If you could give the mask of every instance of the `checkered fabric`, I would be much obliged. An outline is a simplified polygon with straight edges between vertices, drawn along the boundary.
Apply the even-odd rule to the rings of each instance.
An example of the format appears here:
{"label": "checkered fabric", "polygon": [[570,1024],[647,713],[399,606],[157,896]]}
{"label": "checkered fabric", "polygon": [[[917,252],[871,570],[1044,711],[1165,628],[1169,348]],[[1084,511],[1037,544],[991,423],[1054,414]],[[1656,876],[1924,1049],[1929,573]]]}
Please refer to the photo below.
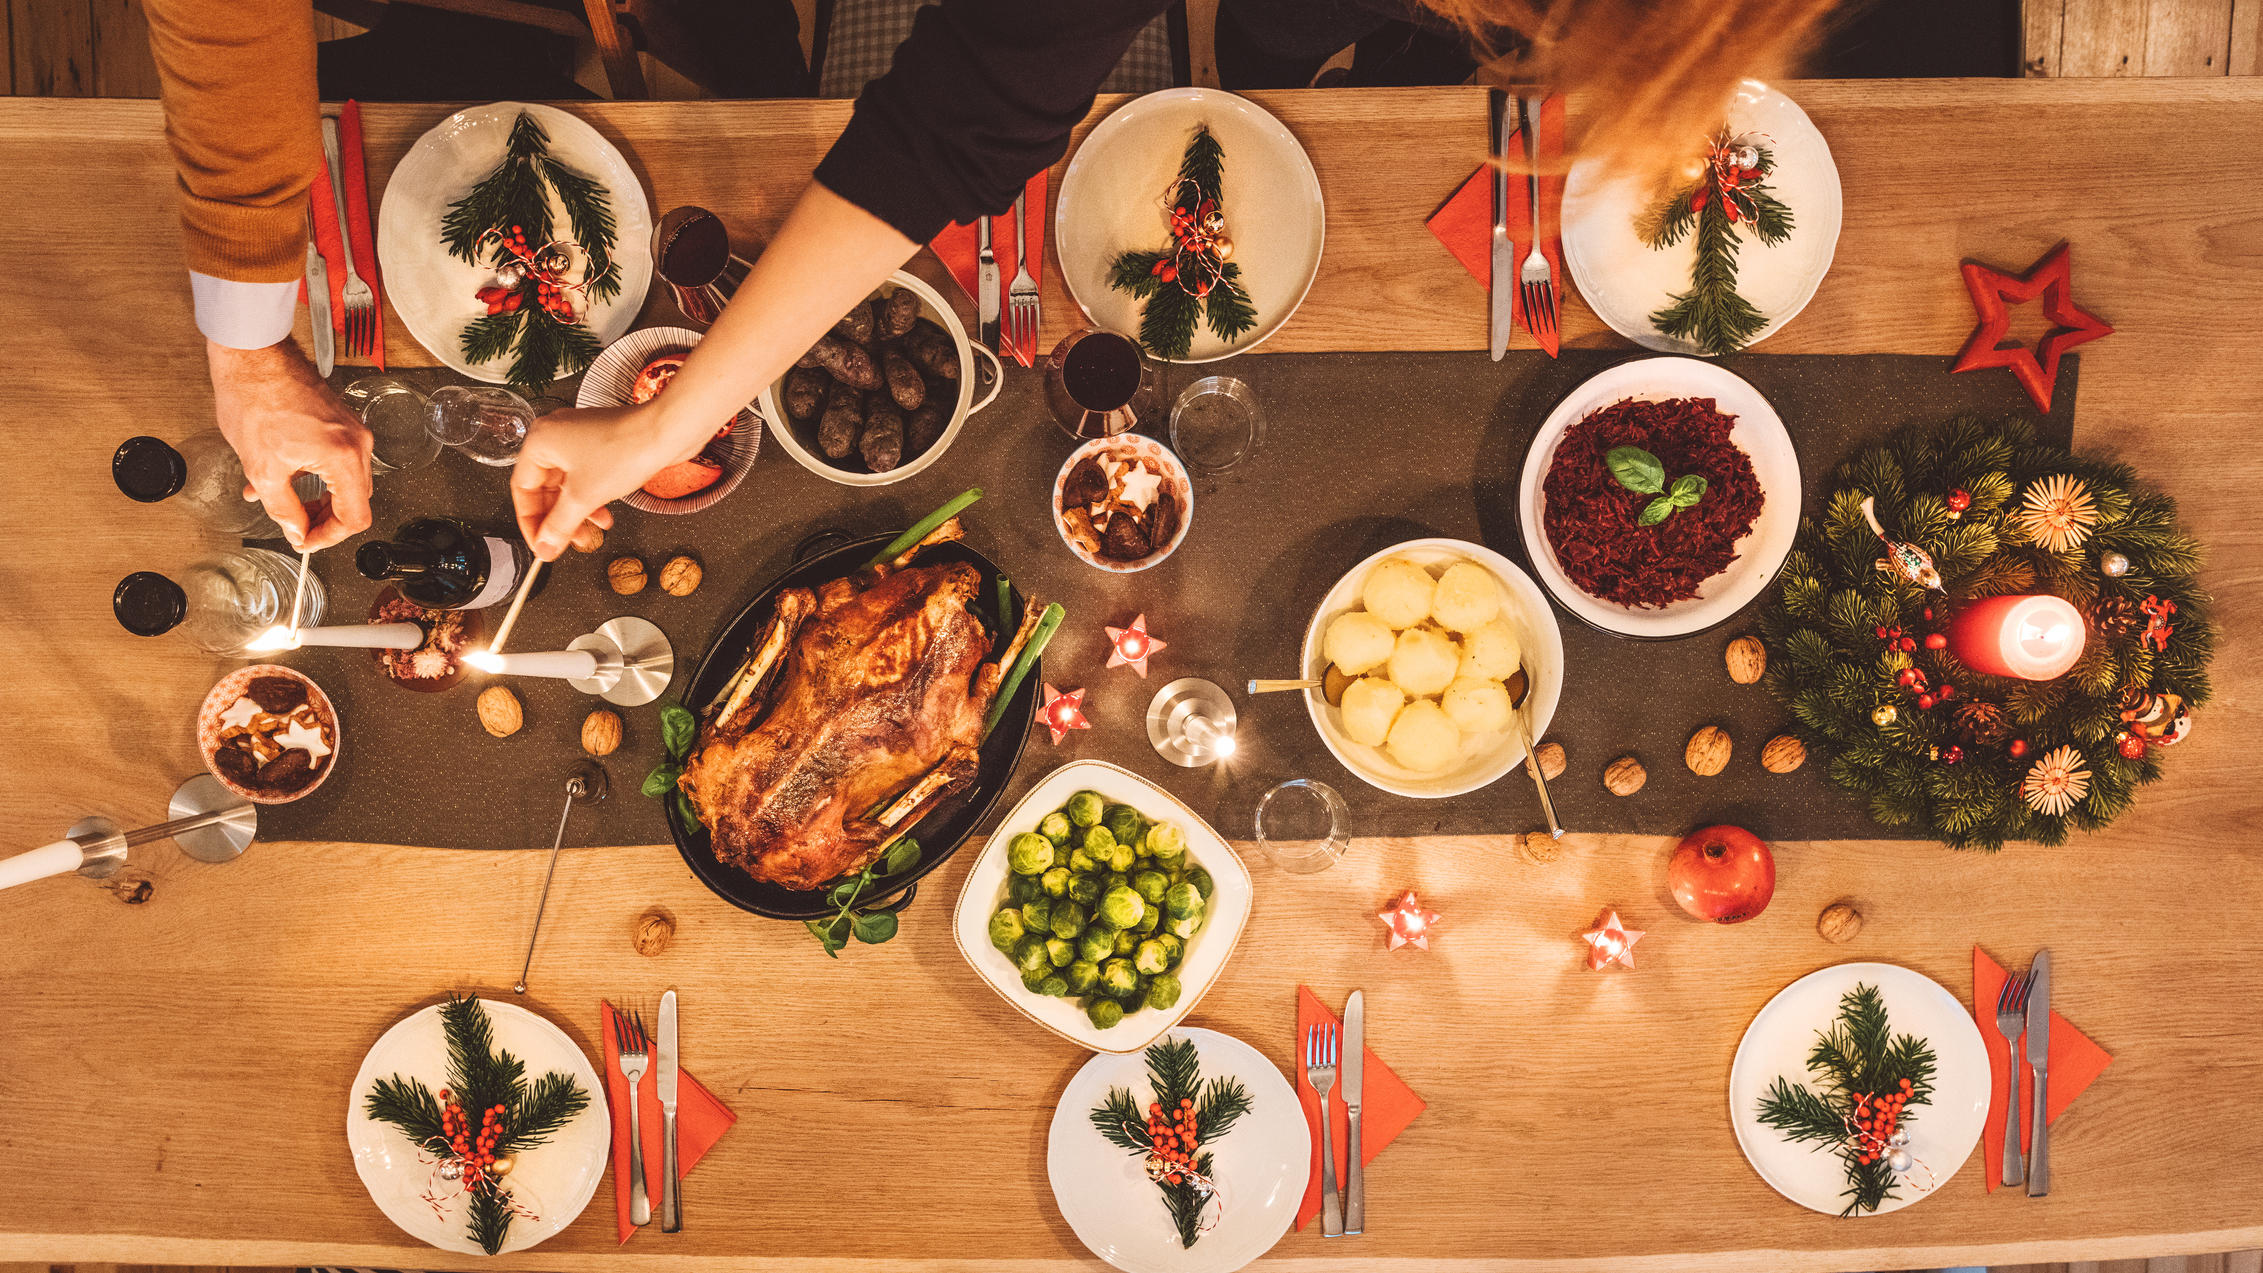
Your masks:
{"label": "checkered fabric", "polygon": [[[817,95],[826,98],[855,98],[867,83],[889,69],[896,49],[911,32],[916,11],[928,0],[834,0]],[[1101,92],[1145,93],[1175,86],[1168,14],[1158,16],[1136,36],[1120,61],[1101,86]]]}

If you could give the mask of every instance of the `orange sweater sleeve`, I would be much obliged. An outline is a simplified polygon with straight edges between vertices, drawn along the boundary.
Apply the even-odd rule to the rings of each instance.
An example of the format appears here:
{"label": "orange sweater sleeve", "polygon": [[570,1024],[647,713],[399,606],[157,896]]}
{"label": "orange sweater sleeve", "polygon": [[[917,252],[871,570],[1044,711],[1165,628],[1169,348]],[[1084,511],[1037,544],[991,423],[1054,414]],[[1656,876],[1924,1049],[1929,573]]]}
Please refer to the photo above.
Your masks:
{"label": "orange sweater sleeve", "polygon": [[309,182],[323,172],[319,133],[313,12],[310,0],[145,0],[152,49],[160,75],[168,141],[177,161],[188,268],[213,277],[244,282],[282,282],[298,277],[303,268]]}

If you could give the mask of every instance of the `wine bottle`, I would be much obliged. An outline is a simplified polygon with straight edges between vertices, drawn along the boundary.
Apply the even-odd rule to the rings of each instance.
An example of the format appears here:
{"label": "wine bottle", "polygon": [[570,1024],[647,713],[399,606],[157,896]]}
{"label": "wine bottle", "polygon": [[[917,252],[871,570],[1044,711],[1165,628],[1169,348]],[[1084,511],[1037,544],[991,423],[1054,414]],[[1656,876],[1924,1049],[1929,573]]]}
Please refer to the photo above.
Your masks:
{"label": "wine bottle", "polygon": [[431,609],[464,610],[484,607],[509,599],[533,557],[523,541],[486,535],[451,517],[424,517],[403,524],[392,539],[365,542],[356,552],[356,567],[365,578],[392,581],[404,598]]}

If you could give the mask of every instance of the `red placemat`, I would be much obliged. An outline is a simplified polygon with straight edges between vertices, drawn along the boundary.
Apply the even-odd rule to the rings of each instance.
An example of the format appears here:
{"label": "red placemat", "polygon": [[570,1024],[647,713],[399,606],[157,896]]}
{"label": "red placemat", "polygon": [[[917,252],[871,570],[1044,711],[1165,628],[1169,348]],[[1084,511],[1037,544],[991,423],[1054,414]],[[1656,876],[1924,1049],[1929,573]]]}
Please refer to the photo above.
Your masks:
{"label": "red placemat", "polygon": [[[1995,1027],[1995,1007],[2008,973],[1976,944],[1974,948],[1974,1014],[1988,1054],[1991,1072],[1991,1105],[1983,1133],[1984,1159],[1982,1177],[1989,1193],[1999,1188],[2004,1137],[2004,1098],[2010,1057],[2008,1044]],[[2048,1064],[2050,1078],[2045,1118],[2054,1124],[2069,1105],[2109,1066],[2112,1057],[2053,1010]],[[2017,1080],[2023,1152],[2032,1139],[2026,1111],[2032,1099],[2032,1072],[2023,1060]]]}
{"label": "red placemat", "polygon": [[[1481,286],[1491,287],[1490,251],[1492,211],[1490,165],[1481,165],[1427,221],[1430,229]],[[1561,258],[1561,211],[1564,182],[1561,172],[1544,172],[1540,179],[1542,248],[1556,282],[1559,314],[1569,289]],[[1512,170],[1508,184],[1507,219],[1516,258],[1520,260],[1531,250],[1534,218],[1526,175]],[[1541,153],[1544,163],[1562,154],[1563,98],[1554,95],[1543,102],[1540,127]],[[1552,357],[1560,351],[1560,321],[1554,330],[1534,336]],[[1522,122],[1505,144],[1513,162],[1525,154]],[[1529,332],[1532,324],[1518,304],[1518,316]]]}
{"label": "red placemat", "polygon": [[[601,1001],[604,1062],[612,1125],[612,1151],[618,1239],[625,1244],[638,1230],[630,1221],[630,1201],[628,1084],[619,1067],[615,1011],[610,1003]],[[735,1121],[735,1115],[712,1096],[688,1071],[680,1071],[678,1110],[679,1176],[686,1176]],[[639,1117],[647,1190],[655,1224],[659,1221],[663,1195],[664,1161],[664,1129],[654,1069],[649,1069],[639,1084]]]}
{"label": "red placemat", "polygon": [[[979,300],[976,294],[979,259],[978,231],[976,225],[952,223],[929,244],[967,295]],[[1024,201],[1030,241],[1026,267],[1042,288],[1044,277],[1044,238],[1047,215],[1048,172],[1041,170],[1026,183]],[[1015,219],[1010,211],[992,217],[992,250],[999,266],[999,314],[1005,314],[1005,293],[1017,273]],[[1024,366],[1031,366],[1037,356],[1037,336],[1033,332],[1028,348],[1017,351],[1006,346],[1002,327],[1000,354],[1012,356]]]}

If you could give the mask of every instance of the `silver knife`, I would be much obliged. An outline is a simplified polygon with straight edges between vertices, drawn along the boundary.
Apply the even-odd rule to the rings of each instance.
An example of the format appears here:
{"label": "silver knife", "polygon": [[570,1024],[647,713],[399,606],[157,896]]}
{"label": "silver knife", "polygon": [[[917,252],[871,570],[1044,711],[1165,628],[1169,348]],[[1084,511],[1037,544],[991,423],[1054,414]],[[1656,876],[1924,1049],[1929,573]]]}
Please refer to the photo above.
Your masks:
{"label": "silver knife", "polygon": [[1508,176],[1505,163],[1507,138],[1510,131],[1509,113],[1513,99],[1499,89],[1489,91],[1490,152],[1492,173],[1492,216],[1490,278],[1489,347],[1493,361],[1502,360],[1509,345],[1517,274],[1513,243],[1508,232]]}
{"label": "silver knife", "polygon": [[662,1211],[662,1232],[672,1233],[681,1231],[682,1219],[677,1133],[679,1066],[678,1009],[676,992],[672,989],[664,993],[659,1009],[656,1093],[663,1112],[664,1156]]}
{"label": "silver knife", "polygon": [[999,352],[1000,320],[1000,275],[991,240],[991,218],[985,214],[978,220],[978,267],[977,290],[978,316],[981,342],[995,352]]}
{"label": "silver knife", "polygon": [[1364,1014],[1362,992],[1355,990],[1348,997],[1344,1013],[1342,1077],[1342,1099],[1347,1109],[1349,1128],[1347,1155],[1346,1196],[1343,1233],[1347,1235],[1361,1234],[1364,1223],[1364,1193],[1361,1122],[1363,1092]]}
{"label": "silver knife", "polygon": [[312,334],[314,360],[319,374],[327,378],[334,366],[335,348],[326,265],[310,235],[305,275]]}
{"label": "silver knife", "polygon": [[2051,1022],[2051,959],[2049,950],[2037,952],[2031,964],[2031,983],[2027,1007],[2026,1046],[2032,1086],[2030,1146],[2027,1176],[2027,1194],[2031,1197],[2046,1196],[2050,1190],[2048,1148],[2047,1095],[2048,1062]]}

